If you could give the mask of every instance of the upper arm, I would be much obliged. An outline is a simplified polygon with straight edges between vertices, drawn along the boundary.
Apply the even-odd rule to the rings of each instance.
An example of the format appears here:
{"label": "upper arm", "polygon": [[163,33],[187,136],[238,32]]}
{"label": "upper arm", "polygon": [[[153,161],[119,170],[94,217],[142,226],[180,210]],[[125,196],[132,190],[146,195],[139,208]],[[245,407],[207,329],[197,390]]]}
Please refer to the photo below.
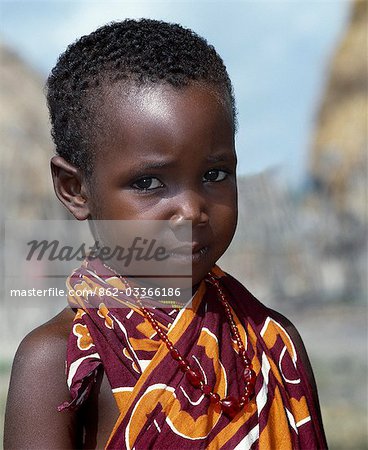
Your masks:
{"label": "upper arm", "polygon": [[28,335],[21,343],[16,354],[13,365],[8,396],[5,421],[4,449],[47,449],[76,448],[78,439],[77,418],[76,413],[67,411],[63,412],[57,412],[57,406],[70,398],[65,377],[65,368],[66,342],[65,336],[60,336],[54,326],[43,326]]}

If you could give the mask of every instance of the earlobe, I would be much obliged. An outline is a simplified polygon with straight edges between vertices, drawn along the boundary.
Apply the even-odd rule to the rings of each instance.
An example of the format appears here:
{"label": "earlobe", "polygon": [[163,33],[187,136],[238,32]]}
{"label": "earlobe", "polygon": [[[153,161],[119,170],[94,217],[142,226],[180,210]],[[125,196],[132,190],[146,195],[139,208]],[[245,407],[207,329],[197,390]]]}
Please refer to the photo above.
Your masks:
{"label": "earlobe", "polygon": [[88,200],[86,192],[85,182],[80,170],[60,156],[54,156],[50,162],[52,176],[54,188],[57,197],[63,204],[73,215],[78,220],[86,220],[90,215],[88,204]]}

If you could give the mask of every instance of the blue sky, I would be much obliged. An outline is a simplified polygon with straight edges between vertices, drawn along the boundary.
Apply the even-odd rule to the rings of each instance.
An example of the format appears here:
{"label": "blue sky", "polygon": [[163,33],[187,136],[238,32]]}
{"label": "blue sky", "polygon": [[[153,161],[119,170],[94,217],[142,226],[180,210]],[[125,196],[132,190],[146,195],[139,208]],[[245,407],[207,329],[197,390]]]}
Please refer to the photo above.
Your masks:
{"label": "blue sky", "polygon": [[237,139],[237,148],[239,156],[239,173],[246,174],[259,172],[269,169],[278,170],[283,177],[294,185],[301,183],[305,176],[312,133],[321,94],[326,81],[328,64],[348,22],[350,2],[346,0],[234,1],[177,1],[161,2],[152,0],[143,2],[76,0],[65,1],[43,0],[4,1],[0,0],[0,34],[3,40],[13,47],[45,77],[56,61],[57,57],[72,41],[111,20],[119,20],[129,17],[148,17],[178,22],[193,29],[213,44],[224,59],[234,85],[239,114],[239,129]]}

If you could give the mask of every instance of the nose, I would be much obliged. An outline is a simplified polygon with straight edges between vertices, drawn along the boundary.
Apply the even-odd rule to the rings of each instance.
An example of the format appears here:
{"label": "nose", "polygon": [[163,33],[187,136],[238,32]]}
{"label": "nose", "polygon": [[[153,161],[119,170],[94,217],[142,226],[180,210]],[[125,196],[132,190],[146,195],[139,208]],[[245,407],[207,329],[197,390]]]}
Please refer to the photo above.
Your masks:
{"label": "nose", "polygon": [[192,227],[202,227],[207,225],[209,221],[208,206],[204,196],[199,192],[192,190],[188,190],[173,198],[173,207],[170,222],[172,228],[177,228],[183,226],[188,221],[192,221]]}

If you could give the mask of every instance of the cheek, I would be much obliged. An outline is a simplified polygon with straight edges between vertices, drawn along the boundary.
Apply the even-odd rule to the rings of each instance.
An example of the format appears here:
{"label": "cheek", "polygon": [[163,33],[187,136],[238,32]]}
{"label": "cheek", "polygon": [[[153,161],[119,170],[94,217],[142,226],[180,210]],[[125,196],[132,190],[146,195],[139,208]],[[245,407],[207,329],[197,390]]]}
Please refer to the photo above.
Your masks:
{"label": "cheek", "polygon": [[217,205],[211,212],[210,223],[212,224],[211,227],[216,237],[224,241],[224,245],[228,245],[234,235],[237,223],[237,207],[236,200],[227,204],[221,204]]}
{"label": "cheek", "polygon": [[223,221],[222,219],[223,224],[222,226],[224,230],[224,233],[232,239],[233,235],[234,235],[237,224],[237,209],[235,208],[231,208],[226,211],[223,215]]}
{"label": "cheek", "polygon": [[230,229],[230,230],[236,227],[238,216],[237,191],[235,187],[232,187],[225,192],[224,195],[220,196],[221,200],[216,202],[214,206],[214,213],[216,217],[217,222],[220,222],[224,228]]}
{"label": "cheek", "polygon": [[99,220],[126,220],[139,219],[143,214],[145,209],[140,207],[140,205],[136,198],[129,193],[131,192],[125,192],[119,189],[113,188],[107,188],[104,186],[100,189],[95,189],[92,191],[88,200],[92,219]]}

